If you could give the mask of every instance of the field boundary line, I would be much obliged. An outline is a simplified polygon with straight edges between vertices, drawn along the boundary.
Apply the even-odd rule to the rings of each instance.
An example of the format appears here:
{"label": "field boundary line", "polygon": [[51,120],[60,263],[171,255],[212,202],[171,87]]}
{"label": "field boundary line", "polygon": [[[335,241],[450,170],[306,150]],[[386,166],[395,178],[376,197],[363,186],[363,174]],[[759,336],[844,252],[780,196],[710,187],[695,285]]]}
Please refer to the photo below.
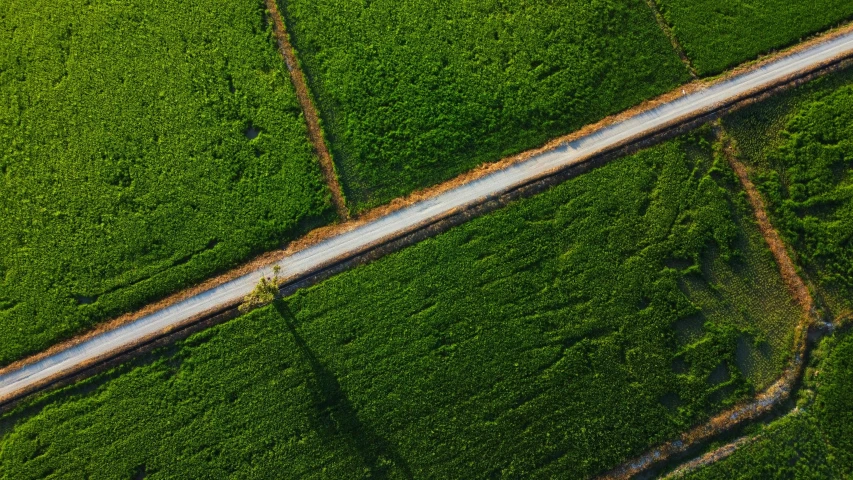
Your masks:
{"label": "field boundary line", "polygon": [[699,457],[681,465],[678,468],[662,477],[662,480],[677,478],[706,466],[717,462],[729,457],[744,446],[751,444],[761,438],[760,434],[752,437],[748,436],[740,438],[732,442],[722,446]]}
{"label": "field boundary line", "polygon": [[265,0],[268,13],[272,21],[273,30],[277,43],[279,52],[286,65],[307,125],[308,135],[319,161],[322,173],[331,195],[332,202],[341,221],[346,221],[349,217],[349,213],[334,163],[329,150],[319,119],[319,114],[313,101],[302,69],[275,0]]}
{"label": "field boundary line", "polygon": [[536,191],[535,185],[553,185],[569,171],[585,171],[613,158],[644,148],[706,123],[723,114],[837,68],[853,55],[853,32],[853,27],[844,32],[835,32],[811,43],[812,51],[801,54],[781,54],[773,59],[754,63],[742,77],[717,79],[713,82],[695,82],[687,86],[692,93],[684,97],[683,87],[548,143],[544,146],[473,170],[453,180],[413,194],[348,222],[323,227],[290,244],[287,249],[269,252],[251,263],[117,319],[89,332],[43,352],[0,369],[0,403],[24,396],[79,371],[82,365],[90,365],[97,354],[99,361],[116,356],[150,340],[151,336],[164,336],[213,311],[220,311],[231,302],[237,304],[276,263],[282,267],[288,282],[299,281],[373,251],[379,246],[434,227],[437,223],[459,215],[483,211],[482,206],[520,191]]}
{"label": "field boundary line", "polygon": [[686,52],[667,21],[660,10],[655,0],[645,0],[651,10],[659,26],[663,32],[670,41],[675,52],[687,68],[689,73],[693,80],[697,80],[699,77],[691,60],[687,55]]}
{"label": "field boundary line", "polygon": [[799,274],[786,245],[767,215],[766,205],[763,198],[749,177],[748,169],[739,158],[737,146],[733,140],[723,130],[719,124],[714,127],[717,138],[722,144],[723,154],[738,178],[751,206],[760,231],[773,255],[784,281],[790,292],[797,301],[806,316],[813,321],[819,321],[819,316],[814,299],[811,294],[809,289]]}

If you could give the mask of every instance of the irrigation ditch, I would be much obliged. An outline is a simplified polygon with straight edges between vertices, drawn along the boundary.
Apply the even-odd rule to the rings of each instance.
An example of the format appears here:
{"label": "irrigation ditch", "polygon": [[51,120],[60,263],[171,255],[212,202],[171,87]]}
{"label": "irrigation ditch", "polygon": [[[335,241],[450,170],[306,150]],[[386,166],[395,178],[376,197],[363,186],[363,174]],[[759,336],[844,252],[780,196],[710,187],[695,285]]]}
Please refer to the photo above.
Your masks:
{"label": "irrigation ditch", "polygon": [[[794,398],[789,398],[776,408],[754,422],[742,426],[720,435],[712,442],[697,447],[693,454],[681,459],[694,458],[682,463],[674,461],[665,463],[636,477],[642,479],[657,477],[668,479],[680,478],[686,474],[725,459],[733,454],[738,450],[763,438],[763,433],[746,432],[748,428],[760,425],[768,425],[778,420],[789,416],[801,414],[801,410]],[[849,332],[851,325],[849,316],[837,317],[832,323],[819,324],[816,328],[811,329],[808,337],[804,365],[809,365],[811,353],[827,335],[840,332]],[[801,377],[793,386],[793,394],[805,386],[805,378]]]}

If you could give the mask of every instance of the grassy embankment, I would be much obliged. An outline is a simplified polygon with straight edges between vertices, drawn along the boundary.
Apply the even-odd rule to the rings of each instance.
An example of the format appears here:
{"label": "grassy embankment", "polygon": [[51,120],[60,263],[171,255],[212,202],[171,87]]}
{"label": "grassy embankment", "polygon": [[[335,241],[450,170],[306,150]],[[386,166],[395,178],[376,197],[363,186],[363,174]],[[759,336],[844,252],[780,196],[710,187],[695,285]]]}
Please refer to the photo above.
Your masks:
{"label": "grassy embankment", "polygon": [[625,158],[379,260],[344,273],[261,310],[196,335],[165,350],[27,404],[0,419],[0,472],[17,479],[95,475],[120,478],[145,471],[152,478],[196,478],[207,475],[345,478],[366,476],[464,478],[512,477],[579,478],[595,474],[655,443],[671,438],[711,413],[746,397],[778,373],[789,351],[790,330],[799,318],[725,161],[713,153],[708,130]]}
{"label": "grassy embankment", "polygon": [[261,5],[250,0],[217,0],[162,2],[143,0],[118,2],[72,0],[57,2],[12,0],[0,11],[0,366],[85,330],[109,317],[126,312],[213,274],[293,237],[311,224],[332,218],[328,198],[284,64],[279,57]]}
{"label": "grassy embankment", "polygon": [[803,37],[833,26],[846,19],[853,18],[853,3],[845,0],[655,0],[699,75],[712,75],[777,48],[785,47],[800,41]]}
{"label": "grassy embankment", "polygon": [[359,211],[450,178],[476,166],[535,146],[669,90],[690,78],[643,0],[548,1],[510,2],[455,0],[440,3],[422,0],[403,3],[387,0],[366,3],[352,0],[289,0],[278,2],[321,112],[332,151],[351,209]]}

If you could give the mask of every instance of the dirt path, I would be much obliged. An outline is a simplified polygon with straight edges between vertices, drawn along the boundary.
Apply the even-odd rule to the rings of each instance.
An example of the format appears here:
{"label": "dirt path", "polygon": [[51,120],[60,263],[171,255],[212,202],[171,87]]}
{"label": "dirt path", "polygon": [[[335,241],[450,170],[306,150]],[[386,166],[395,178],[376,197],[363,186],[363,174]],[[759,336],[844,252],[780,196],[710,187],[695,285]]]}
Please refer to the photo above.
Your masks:
{"label": "dirt path", "polygon": [[[714,416],[706,423],[694,428],[677,439],[656,448],[637,458],[628,461],[601,477],[609,479],[625,479],[634,477],[726,432],[764,415],[789,398],[793,389],[803,372],[804,360],[807,352],[809,328],[821,321],[812,296],[807,286],[799,275],[782,239],[768,218],[764,201],[749,177],[747,168],[739,159],[736,147],[717,121],[713,128],[724,155],[737,176],[746,194],[761,233],[773,255],[787,288],[802,310],[802,315],[795,331],[792,359],[781,378],[750,402]],[[740,445],[739,441],[723,447],[687,464],[706,465],[730,455]]]}
{"label": "dirt path", "polygon": [[786,285],[805,313],[810,318],[814,319],[818,317],[814,300],[807,286],[799,275],[783,241],[777,231],[772,225],[767,215],[766,206],[762,197],[749,177],[746,166],[739,160],[736,148],[730,138],[725,135],[721,128],[718,124],[715,128],[719,139],[723,145],[723,151],[729,164],[735,172],[746,193],[761,232],[776,261]]}
{"label": "dirt path", "polygon": [[686,66],[693,80],[697,80],[699,77],[691,61],[667,22],[654,0],[646,0],[646,2],[653,13],[658,24],[672,44],[673,48],[681,60]]}
{"label": "dirt path", "polygon": [[273,22],[273,28],[280,52],[288,68],[295,91],[306,121],[310,140],[319,159],[322,172],[330,191],[332,202],[341,220],[346,221],[349,217],[349,212],[338,179],[334,164],[327,146],[319,121],[319,115],[309,93],[304,74],[297,59],[275,0],[264,0]]}
{"label": "dirt path", "polygon": [[729,457],[740,448],[757,440],[760,436],[754,437],[745,437],[723,446],[698,458],[679,466],[678,469],[663,477],[663,480],[680,477],[688,473]]}

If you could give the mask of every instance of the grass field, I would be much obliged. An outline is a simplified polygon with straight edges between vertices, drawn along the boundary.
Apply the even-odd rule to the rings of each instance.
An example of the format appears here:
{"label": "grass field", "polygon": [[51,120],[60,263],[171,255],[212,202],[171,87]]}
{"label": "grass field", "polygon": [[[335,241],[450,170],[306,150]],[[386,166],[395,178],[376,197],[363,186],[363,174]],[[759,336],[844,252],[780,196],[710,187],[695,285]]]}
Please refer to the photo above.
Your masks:
{"label": "grass field", "polygon": [[753,170],[752,177],[768,202],[771,219],[796,254],[799,264],[818,289],[819,300],[834,317],[849,315],[853,310],[853,205],[853,82],[853,71],[847,70],[804,86],[763,104],[758,104],[726,119],[727,127],[737,141],[743,157]]}
{"label": "grass field", "polygon": [[811,393],[806,393],[801,401],[802,407],[797,413],[772,423],[759,432],[760,438],[738,450],[729,458],[678,478],[697,480],[729,479],[733,478],[748,479],[788,478],[807,479],[849,478],[853,473],[853,397],[849,394],[853,388],[853,335],[846,333],[825,340],[818,353],[819,361],[816,367],[808,371],[806,384]]}
{"label": "grass field", "polygon": [[279,478],[422,478],[582,478],[597,473],[659,441],[669,439],[712,412],[746,397],[767,375],[741,371],[742,343],[753,347],[777,371],[790,347],[776,342],[774,330],[789,331],[799,315],[785,291],[726,163],[713,154],[708,130],[620,160],[370,264],[346,272],[270,306],[194,336],[170,348],[24,406],[0,419],[0,469],[8,478],[83,477],[125,478],[143,472],[153,478],[275,475]]}
{"label": "grass field", "polygon": [[0,10],[0,365],[47,347],[106,318],[136,308],[292,238],[311,224],[330,219],[329,201],[284,64],[278,56],[261,4],[254,0],[134,1],[66,0],[59,2],[10,0]]}
{"label": "grass field", "polygon": [[689,58],[700,75],[711,75],[775,49],[797,43],[805,36],[831,27],[846,19],[853,18],[853,4],[847,0],[655,0]]}
{"label": "grass field", "polygon": [[668,90],[690,78],[643,0],[546,1],[512,2],[457,0],[445,2],[380,0],[368,3],[352,0],[286,0],[279,3],[319,107],[347,198],[353,210],[359,211],[447,179],[479,165],[533,147]]}

